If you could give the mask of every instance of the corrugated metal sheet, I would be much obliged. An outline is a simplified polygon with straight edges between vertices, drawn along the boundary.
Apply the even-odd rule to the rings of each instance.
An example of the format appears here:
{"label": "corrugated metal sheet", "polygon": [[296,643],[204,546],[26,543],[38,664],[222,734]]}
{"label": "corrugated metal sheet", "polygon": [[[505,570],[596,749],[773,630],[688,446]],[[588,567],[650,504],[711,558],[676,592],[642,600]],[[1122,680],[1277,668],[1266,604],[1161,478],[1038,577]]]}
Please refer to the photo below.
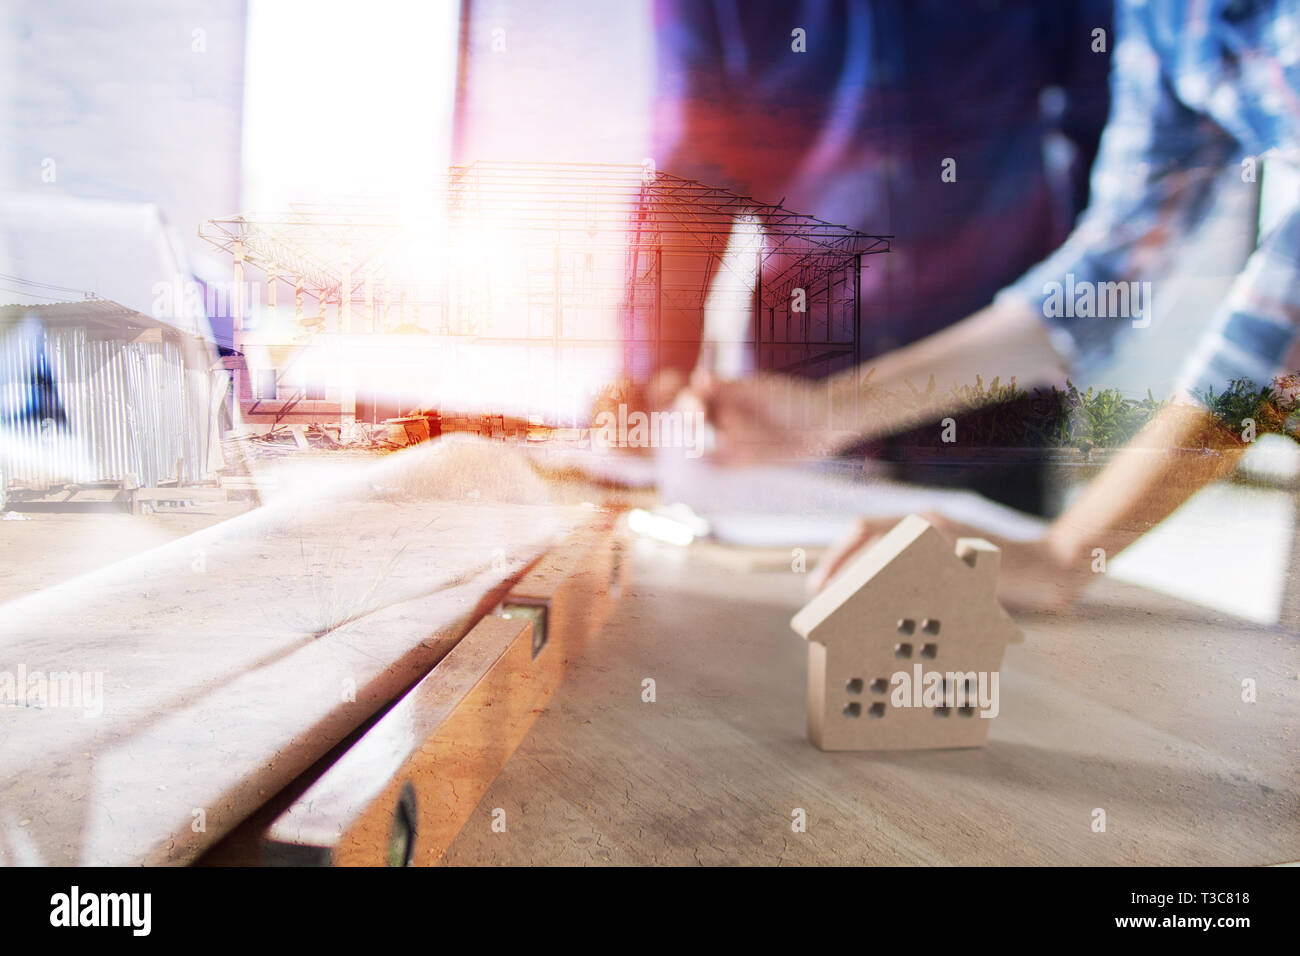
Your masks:
{"label": "corrugated metal sheet", "polygon": [[181,479],[195,481],[208,474],[209,383],[207,369],[186,368],[181,348],[173,341],[149,342],[107,339],[87,335],[87,328],[74,326],[49,327],[30,319],[0,340],[0,378],[11,397],[31,383],[33,371],[47,361],[67,423],[13,412],[23,406],[11,403],[0,423],[3,439],[0,450],[7,482],[70,482],[115,481],[130,476],[144,486],[177,479],[178,460],[183,461]]}

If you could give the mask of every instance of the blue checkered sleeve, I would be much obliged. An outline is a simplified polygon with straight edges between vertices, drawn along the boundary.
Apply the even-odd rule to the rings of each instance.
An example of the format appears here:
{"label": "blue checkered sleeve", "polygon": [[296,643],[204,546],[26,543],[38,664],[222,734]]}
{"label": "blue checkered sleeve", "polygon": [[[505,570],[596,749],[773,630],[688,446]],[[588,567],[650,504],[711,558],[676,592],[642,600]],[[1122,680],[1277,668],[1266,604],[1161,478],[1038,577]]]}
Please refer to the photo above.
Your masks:
{"label": "blue checkered sleeve", "polygon": [[1052,255],[998,295],[1024,301],[1043,316],[1058,349],[1074,366],[1086,368],[1110,355],[1120,330],[1133,325],[1133,314],[1062,315],[1051,300],[1061,287],[1100,289],[1111,283],[1152,281],[1167,270],[1176,239],[1193,230],[1210,212],[1214,179],[1242,153],[1235,139],[1211,120],[1191,110],[1179,100],[1152,38],[1157,34],[1148,17],[1149,10],[1124,3],[1118,14],[1111,75],[1112,109],[1092,174],[1090,203],[1066,242]]}
{"label": "blue checkered sleeve", "polygon": [[1300,202],[1292,201],[1276,226],[1263,238],[1217,312],[1207,335],[1200,342],[1180,376],[1179,391],[1192,398],[1222,392],[1235,380],[1244,380],[1257,389],[1271,383],[1278,375],[1296,372],[1297,357],[1294,353],[1300,321]]}

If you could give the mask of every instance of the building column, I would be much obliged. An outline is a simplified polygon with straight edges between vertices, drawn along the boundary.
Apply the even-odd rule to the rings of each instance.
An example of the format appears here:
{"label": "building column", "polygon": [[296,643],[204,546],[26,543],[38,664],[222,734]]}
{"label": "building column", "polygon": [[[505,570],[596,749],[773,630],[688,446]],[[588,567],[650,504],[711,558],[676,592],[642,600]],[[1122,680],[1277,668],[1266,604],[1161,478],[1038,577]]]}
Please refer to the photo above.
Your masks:
{"label": "building column", "polygon": [[233,288],[229,300],[232,313],[232,328],[235,348],[239,351],[242,337],[244,312],[243,303],[244,256],[242,241],[236,240],[234,246]]}
{"label": "building column", "polygon": [[339,331],[345,334],[351,332],[350,307],[352,284],[352,259],[350,245],[345,250],[342,280],[342,285],[339,300]]}
{"label": "building column", "polygon": [[267,305],[266,309],[267,321],[264,326],[268,329],[274,329],[277,316],[277,290],[278,274],[275,264],[270,264],[267,270]]}
{"label": "building column", "polygon": [[365,278],[364,291],[365,315],[365,331],[372,333],[376,331],[374,301],[374,280],[373,273],[368,271]]}

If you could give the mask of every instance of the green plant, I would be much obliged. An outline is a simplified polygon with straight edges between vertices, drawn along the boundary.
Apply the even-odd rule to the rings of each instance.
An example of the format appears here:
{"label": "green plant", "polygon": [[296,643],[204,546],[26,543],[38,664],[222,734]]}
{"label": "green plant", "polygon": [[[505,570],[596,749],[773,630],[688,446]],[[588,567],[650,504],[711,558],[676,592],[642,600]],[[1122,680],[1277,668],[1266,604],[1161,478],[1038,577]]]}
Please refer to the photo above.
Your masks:
{"label": "green plant", "polygon": [[[1068,380],[1065,388],[1037,388],[1031,391],[1021,387],[1014,378],[1004,384],[998,377],[987,384],[978,375],[974,384],[953,387],[952,394],[957,407],[953,414],[962,418],[963,443],[979,447],[1076,447],[1086,450],[1096,447],[1112,447],[1124,444],[1137,434],[1165,404],[1148,391],[1143,399],[1126,398],[1118,389],[1079,389]],[[933,377],[924,392],[908,382],[908,391],[881,397],[886,401],[897,402],[909,410],[918,410],[933,400],[936,389]],[[933,427],[914,430],[911,443],[932,444],[937,441]]]}
{"label": "green plant", "polygon": [[1268,385],[1261,387],[1245,377],[1232,380],[1224,391],[1216,394],[1212,386],[1204,392],[1197,392],[1196,397],[1231,430],[1240,430],[1247,421],[1253,422],[1255,434],[1274,433],[1294,435],[1297,406],[1296,381],[1297,375],[1281,376]]}
{"label": "green plant", "polygon": [[[1095,448],[1115,448],[1127,444],[1170,402],[1156,398],[1150,389],[1143,398],[1127,398],[1117,389],[1101,389],[1091,386],[1082,392],[1068,379],[1065,386],[1024,390],[1013,377],[1007,384],[995,378],[986,385],[979,375],[974,384],[952,387],[956,408],[952,414],[961,418],[962,442],[969,447],[1078,448],[1086,453]],[[1233,432],[1240,432],[1249,420],[1255,434],[1276,433],[1298,438],[1300,430],[1300,372],[1281,376],[1263,388],[1244,378],[1232,381],[1224,391],[1197,392],[1195,397]],[[908,411],[918,411],[932,403],[937,386],[932,376],[924,392],[908,381],[906,391],[876,395],[880,401],[899,404]],[[907,434],[904,444],[935,445],[942,439],[932,426],[922,426]]]}

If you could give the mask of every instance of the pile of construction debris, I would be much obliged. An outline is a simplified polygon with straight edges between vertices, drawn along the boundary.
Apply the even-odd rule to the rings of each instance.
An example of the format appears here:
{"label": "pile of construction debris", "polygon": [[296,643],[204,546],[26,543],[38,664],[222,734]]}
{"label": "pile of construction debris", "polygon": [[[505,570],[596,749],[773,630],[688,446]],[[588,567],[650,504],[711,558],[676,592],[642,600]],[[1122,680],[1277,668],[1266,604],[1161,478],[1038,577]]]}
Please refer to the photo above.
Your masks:
{"label": "pile of construction debris", "polygon": [[249,442],[253,456],[260,457],[314,450],[336,450],[345,449],[378,452],[394,451],[451,433],[475,435],[497,441],[535,441],[548,439],[555,430],[500,415],[441,415],[436,412],[417,411],[407,416],[388,419],[381,423],[358,422],[297,424],[278,424],[268,429],[252,426],[227,433],[227,442]]}
{"label": "pile of construction debris", "polygon": [[[430,434],[426,424],[423,429],[391,424],[337,423],[279,425],[265,431],[246,432],[236,431],[227,434],[227,442],[235,443],[246,442],[253,457],[270,457],[302,451],[347,449],[383,452],[396,450],[428,439]],[[423,418],[415,422],[424,423]]]}

